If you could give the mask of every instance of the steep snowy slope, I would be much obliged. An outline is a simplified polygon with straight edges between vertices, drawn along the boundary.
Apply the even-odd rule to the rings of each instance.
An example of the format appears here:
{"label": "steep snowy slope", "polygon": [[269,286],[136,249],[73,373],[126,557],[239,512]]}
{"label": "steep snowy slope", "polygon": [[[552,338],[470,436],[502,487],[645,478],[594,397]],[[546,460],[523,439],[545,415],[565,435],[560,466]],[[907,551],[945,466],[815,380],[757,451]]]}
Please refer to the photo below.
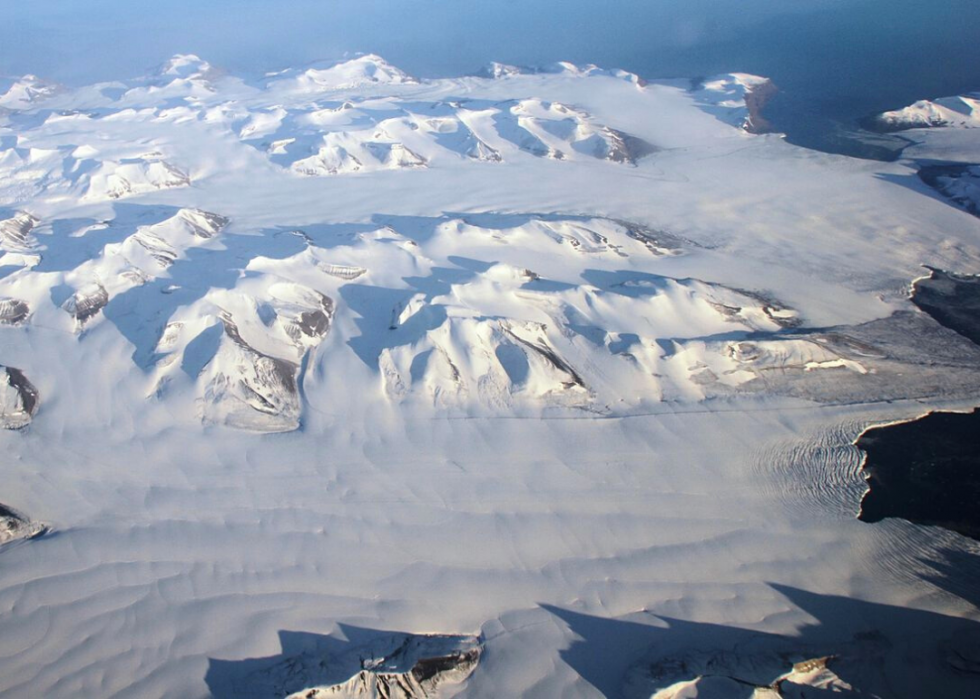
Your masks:
{"label": "steep snowy slope", "polygon": [[970,94],[941,98],[934,100],[921,100],[901,109],[885,112],[874,117],[871,124],[875,129],[887,132],[923,128],[975,128],[980,126],[980,94]]}
{"label": "steep snowy slope", "polygon": [[771,126],[762,113],[765,106],[778,90],[769,78],[741,73],[732,73],[713,77],[699,81],[692,87],[692,93],[700,104],[704,104],[708,110],[729,123],[739,126],[749,133],[759,134],[771,131]]}
{"label": "steep snowy slope", "polygon": [[88,260],[64,275],[63,280],[74,291],[61,307],[72,316],[80,328],[99,313],[113,297],[157,279],[169,267],[185,258],[189,249],[204,244],[221,232],[228,221],[217,215],[195,210],[181,209],[172,217],[154,225],[141,226],[133,233],[118,243],[107,244],[99,257]]}
{"label": "steep snowy slope", "polygon": [[[26,77],[5,93],[0,114],[0,520],[0,693],[5,697],[513,697],[686,696],[713,691],[766,694],[892,687],[898,697],[975,697],[973,641],[978,615],[969,594],[976,547],[953,533],[892,520],[869,526],[855,518],[866,487],[854,439],[871,424],[912,418],[934,408],[965,409],[980,395],[980,348],[909,302],[909,285],[927,266],[966,274],[980,269],[977,220],[927,188],[906,162],[871,163],[802,150],[765,131],[759,110],[774,88],[766,79],[735,73],[699,81],[645,82],[631,73],[563,63],[535,71],[494,64],[481,76],[418,81],[373,55],[242,80],[192,55],[178,55],[145,77],[66,90]],[[942,184],[956,201],[966,180],[946,173]]]}
{"label": "steep snowy slope", "polygon": [[587,114],[564,105],[532,100],[499,103],[471,100],[403,105],[391,99],[356,103],[347,101],[332,108],[301,111],[281,109],[249,121],[241,132],[243,138],[266,150],[275,162],[307,175],[341,174],[376,170],[426,167],[433,160],[450,156],[486,162],[499,162],[517,151],[558,160],[586,156],[630,165],[654,150],[648,143],[598,124]]}
{"label": "steep snowy slope", "polygon": [[27,75],[7,86],[5,91],[0,97],[0,109],[13,110],[19,110],[30,109],[47,98],[62,92],[64,88],[56,84],[51,83],[33,75]]}
{"label": "steep snowy slope", "polygon": [[973,129],[980,127],[980,92],[933,100],[921,100],[905,108],[876,115],[867,121],[867,128],[885,132],[908,132],[909,144],[902,155],[918,170],[919,179],[943,196],[974,215],[980,215],[980,171],[977,164],[980,160],[980,140]]}

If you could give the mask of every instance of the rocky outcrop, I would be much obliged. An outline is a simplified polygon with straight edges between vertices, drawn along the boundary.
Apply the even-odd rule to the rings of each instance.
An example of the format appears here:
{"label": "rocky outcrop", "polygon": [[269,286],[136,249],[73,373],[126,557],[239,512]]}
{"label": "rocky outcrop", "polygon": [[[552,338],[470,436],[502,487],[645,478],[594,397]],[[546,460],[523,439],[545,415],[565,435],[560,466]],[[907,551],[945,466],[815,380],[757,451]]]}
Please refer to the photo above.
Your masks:
{"label": "rocky outcrop", "polygon": [[879,696],[863,693],[881,684],[881,657],[889,648],[887,640],[880,633],[868,632],[833,646],[792,648],[788,642],[780,639],[779,647],[767,652],[738,648],[715,652],[694,651],[635,665],[627,675],[625,695],[654,699],[685,699],[691,697],[723,697],[727,699],[801,699],[812,696]]}
{"label": "rocky outcrop", "polygon": [[980,165],[970,164],[950,164],[946,165],[929,165],[921,167],[918,173],[919,177],[927,184],[935,189],[941,194],[973,215],[980,217]]}
{"label": "rocky outcrop", "polygon": [[911,299],[914,304],[934,318],[938,322],[980,345],[980,275],[963,275],[930,268],[930,277],[916,280],[913,286]]}
{"label": "rocky outcrop", "polygon": [[37,246],[37,242],[32,232],[39,222],[37,218],[27,212],[18,212],[13,217],[0,221],[0,251],[19,253],[32,252]]}
{"label": "rocky outcrop", "polygon": [[32,521],[22,514],[0,503],[0,545],[19,539],[27,539],[42,535],[48,529],[45,525]]}
{"label": "rocky outcrop", "polygon": [[769,102],[779,91],[771,80],[766,80],[752,86],[745,94],[744,99],[748,112],[748,116],[743,125],[743,129],[750,133],[757,134],[772,132],[772,125],[763,115],[763,110]]}
{"label": "rocky outcrop", "polygon": [[[464,682],[477,666],[481,653],[480,648],[475,647],[465,650],[456,650],[444,655],[419,658],[407,672],[378,672],[372,669],[365,669],[346,682],[336,685],[306,689],[289,695],[288,699],[421,699],[436,696],[439,689]],[[382,659],[380,664],[389,660]]]}
{"label": "rocky outcrop", "polygon": [[483,652],[482,638],[472,636],[408,634],[357,628],[341,624],[340,630],[346,638],[283,631],[279,634],[284,652],[279,657],[241,661],[212,660],[206,680],[215,699],[269,699],[276,697],[290,699],[429,699],[456,692],[478,666]]}
{"label": "rocky outcrop", "polygon": [[23,322],[30,314],[30,309],[28,304],[22,300],[11,298],[0,298],[0,325],[17,325]]}
{"label": "rocky outcrop", "polygon": [[772,131],[772,125],[763,117],[763,110],[770,100],[777,94],[778,90],[771,80],[767,78],[743,73],[733,73],[715,76],[694,82],[691,89],[693,95],[703,109],[724,121],[740,128],[749,133],[758,134],[766,133]]}
{"label": "rocky outcrop", "polygon": [[39,399],[38,391],[20,370],[0,365],[0,428],[9,429],[19,429],[29,425],[38,407]]}

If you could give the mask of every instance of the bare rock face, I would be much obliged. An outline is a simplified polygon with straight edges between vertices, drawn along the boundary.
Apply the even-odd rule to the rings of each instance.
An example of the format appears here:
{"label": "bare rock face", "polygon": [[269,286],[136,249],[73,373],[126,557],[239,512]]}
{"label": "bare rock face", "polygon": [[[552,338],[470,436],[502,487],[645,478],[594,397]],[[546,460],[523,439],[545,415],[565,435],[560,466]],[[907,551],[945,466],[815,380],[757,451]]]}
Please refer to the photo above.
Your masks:
{"label": "bare rock face", "polygon": [[229,219],[221,215],[196,209],[182,209],[177,216],[186,228],[194,235],[203,239],[210,239],[219,234],[229,223]]}
{"label": "bare rock face", "polygon": [[104,163],[92,178],[86,197],[92,199],[117,199],[158,190],[189,186],[191,182],[189,175],[171,163],[161,160],[145,160],[135,163]]}
{"label": "bare rock face", "polygon": [[747,91],[744,98],[748,114],[743,126],[744,130],[750,133],[757,134],[772,132],[772,125],[762,114],[765,107],[772,98],[777,94],[778,90],[771,80],[767,80],[757,84]]}
{"label": "bare rock face", "polygon": [[29,425],[38,406],[38,391],[24,375],[20,370],[0,365],[0,427],[7,429],[19,429]]}
{"label": "bare rock face", "polygon": [[0,325],[17,325],[24,321],[30,314],[30,309],[27,303],[21,300],[12,298],[0,298]]}
{"label": "bare rock face", "polygon": [[37,218],[27,212],[19,212],[12,217],[4,220],[0,220],[0,250],[8,252],[22,253],[32,251],[37,247],[37,242],[33,235],[33,231],[39,222]]}
{"label": "bare rock face", "polygon": [[351,281],[367,273],[366,269],[355,266],[330,264],[326,263],[317,263],[317,267],[326,274],[347,281]]}
{"label": "bare rock face", "polygon": [[62,308],[74,318],[79,327],[83,324],[97,314],[109,301],[108,291],[99,282],[93,282],[81,288],[62,304]]}
{"label": "bare rock face", "polygon": [[930,268],[930,277],[914,281],[911,298],[914,304],[934,318],[939,323],[980,345],[980,276],[959,274]]}
{"label": "bare rock face", "polygon": [[296,429],[299,425],[301,406],[297,382],[298,365],[286,360],[264,354],[250,345],[242,337],[238,327],[230,316],[221,317],[225,338],[214,361],[216,373],[204,392],[203,415],[206,422],[224,424],[234,428],[264,432],[281,432]]}
{"label": "bare rock face", "polygon": [[436,696],[439,688],[459,684],[466,680],[479,662],[480,650],[473,648],[465,651],[457,650],[445,655],[421,658],[406,672],[379,672],[369,669],[363,670],[345,683],[324,687],[313,688],[292,694],[286,699],[324,699],[329,697],[339,699],[417,699]]}
{"label": "bare rock face", "polygon": [[927,165],[920,168],[918,175],[925,183],[932,187],[942,195],[971,214],[980,217],[980,165],[972,164],[941,164],[939,165]]}
{"label": "bare rock face", "polygon": [[346,639],[289,632],[279,633],[284,652],[280,657],[240,661],[212,660],[206,680],[216,699],[231,698],[237,699],[283,697],[287,699],[419,699],[446,696],[467,680],[479,664],[483,650],[481,639],[474,636],[418,635],[380,631],[341,626]]}
{"label": "bare rock face", "polygon": [[749,133],[756,134],[769,133],[773,126],[762,116],[762,111],[779,90],[769,78],[743,73],[732,73],[719,75],[694,82],[691,91],[702,108],[720,119]]}
{"label": "bare rock face", "polygon": [[95,322],[100,313],[115,297],[164,275],[170,267],[186,259],[188,250],[204,245],[222,232],[230,221],[225,217],[198,209],[184,208],[168,219],[152,225],[142,226],[121,242],[106,245],[99,256],[88,260],[74,270],[70,280],[76,291],[62,304],[62,309],[74,318],[77,331],[90,322]]}
{"label": "bare rock face", "polygon": [[0,504],[0,545],[4,544],[17,539],[33,538],[42,534],[47,530],[46,526],[40,523],[32,521],[25,516],[10,508]]}

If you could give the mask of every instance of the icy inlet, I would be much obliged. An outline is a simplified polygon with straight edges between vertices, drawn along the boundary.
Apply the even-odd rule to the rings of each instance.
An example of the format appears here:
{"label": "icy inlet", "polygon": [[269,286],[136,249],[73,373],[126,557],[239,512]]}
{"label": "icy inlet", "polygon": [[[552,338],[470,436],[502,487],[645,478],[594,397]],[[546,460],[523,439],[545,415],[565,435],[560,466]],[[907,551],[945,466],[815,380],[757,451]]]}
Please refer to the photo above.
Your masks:
{"label": "icy inlet", "polygon": [[[930,193],[909,162],[871,163],[799,149],[764,131],[760,110],[774,87],[765,79],[734,72],[699,81],[646,82],[627,72],[563,64],[533,71],[495,64],[481,76],[421,81],[370,55],[244,80],[191,56],[178,56],[147,77],[68,90],[28,75],[0,99],[0,380],[4,537],[0,554],[0,691],[6,696],[677,696],[716,684],[753,692],[805,687],[872,692],[884,684],[904,696],[974,696],[976,610],[964,572],[977,554],[961,536],[896,520],[870,525],[855,519],[865,489],[855,437],[871,424],[914,418],[926,409],[966,407],[980,394],[980,348],[911,304],[907,288],[923,269],[980,269],[976,218]],[[816,626],[809,595],[852,601],[857,612],[839,618],[822,606]],[[915,608],[928,623],[914,643],[905,638],[900,608]]]}

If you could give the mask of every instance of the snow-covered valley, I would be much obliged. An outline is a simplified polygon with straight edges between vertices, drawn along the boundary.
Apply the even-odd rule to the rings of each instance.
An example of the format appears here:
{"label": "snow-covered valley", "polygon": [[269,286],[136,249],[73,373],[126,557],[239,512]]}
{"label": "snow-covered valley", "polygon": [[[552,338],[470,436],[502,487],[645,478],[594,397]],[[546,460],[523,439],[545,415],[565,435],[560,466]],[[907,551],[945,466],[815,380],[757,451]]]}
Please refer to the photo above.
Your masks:
{"label": "snow-covered valley", "polygon": [[373,55],[242,80],[194,56],[178,55],[148,77],[71,89],[27,76],[0,95],[0,427],[4,459],[0,495],[0,694],[13,697],[534,696],[802,696],[800,686],[886,697],[975,697],[978,680],[977,543],[945,530],[890,519],[871,526],[855,519],[866,487],[855,440],[869,426],[980,403],[980,348],[910,302],[910,285],[931,267],[963,274],[980,272],[980,220],[931,191],[911,161],[868,162],[796,148],[766,130],[760,109],[774,88],[766,79],[734,72],[697,81],[646,82],[627,72],[564,63],[536,71],[495,64],[478,76],[420,81]]}

